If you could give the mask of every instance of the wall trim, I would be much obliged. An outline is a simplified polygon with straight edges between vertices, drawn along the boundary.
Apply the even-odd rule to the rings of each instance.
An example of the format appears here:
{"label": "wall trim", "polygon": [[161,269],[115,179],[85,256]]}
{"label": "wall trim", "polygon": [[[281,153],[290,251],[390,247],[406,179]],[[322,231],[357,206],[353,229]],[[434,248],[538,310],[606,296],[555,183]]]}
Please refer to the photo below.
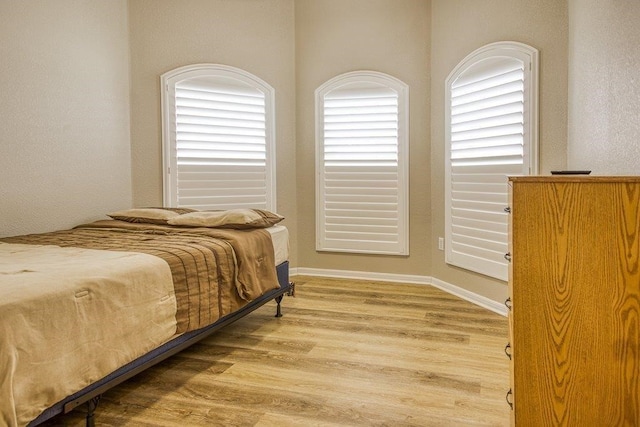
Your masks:
{"label": "wall trim", "polygon": [[450,294],[489,310],[500,315],[507,316],[507,309],[505,305],[499,302],[493,300],[460,287],[430,276],[411,275],[399,274],[356,271],[323,269],[300,267],[290,269],[290,276],[301,275],[356,279],[363,280],[372,280],[427,285],[433,286]]}
{"label": "wall trim", "polygon": [[479,294],[472,292],[468,290],[441,280],[433,277],[431,285],[451,294],[501,315],[507,317],[507,308],[504,303],[498,302]]}

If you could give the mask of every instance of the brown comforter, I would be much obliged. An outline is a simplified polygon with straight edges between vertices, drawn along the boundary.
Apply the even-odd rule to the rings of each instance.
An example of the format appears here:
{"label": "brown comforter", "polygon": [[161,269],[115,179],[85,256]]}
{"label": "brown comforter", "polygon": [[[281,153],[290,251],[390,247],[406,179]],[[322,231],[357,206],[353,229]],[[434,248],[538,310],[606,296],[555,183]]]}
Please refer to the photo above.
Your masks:
{"label": "brown comforter", "polygon": [[171,339],[176,331],[176,301],[170,267],[162,258],[143,253],[28,244],[0,242],[0,426],[25,426],[47,408]]}
{"label": "brown comforter", "polygon": [[206,228],[190,228],[134,223],[112,220],[102,220],[67,230],[41,234],[4,238],[0,240],[9,243],[19,243],[147,253],[161,258],[169,264],[173,279],[177,305],[177,334],[210,325],[219,318],[236,310],[255,298],[278,286],[273,249],[269,233],[264,230],[229,230]]}

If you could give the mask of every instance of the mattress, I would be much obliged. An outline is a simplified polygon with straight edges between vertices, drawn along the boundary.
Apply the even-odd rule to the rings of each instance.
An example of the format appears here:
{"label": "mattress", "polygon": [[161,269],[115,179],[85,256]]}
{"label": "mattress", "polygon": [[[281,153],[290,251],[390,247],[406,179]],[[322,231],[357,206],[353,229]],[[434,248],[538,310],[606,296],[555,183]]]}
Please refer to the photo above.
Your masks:
{"label": "mattress", "polygon": [[272,240],[274,250],[275,262],[276,267],[284,262],[289,260],[289,234],[288,230],[285,226],[281,225],[276,225],[265,229],[270,233]]}

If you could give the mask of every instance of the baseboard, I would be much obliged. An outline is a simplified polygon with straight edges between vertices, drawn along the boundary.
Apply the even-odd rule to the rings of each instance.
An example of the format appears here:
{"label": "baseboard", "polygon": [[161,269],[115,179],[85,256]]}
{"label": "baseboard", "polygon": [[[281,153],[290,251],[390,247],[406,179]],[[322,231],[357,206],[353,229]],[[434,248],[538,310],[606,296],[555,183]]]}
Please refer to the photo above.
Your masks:
{"label": "baseboard", "polygon": [[399,282],[417,284],[431,284],[431,277],[427,276],[408,275],[357,271],[320,269],[312,268],[299,267],[291,270],[293,275],[300,274],[298,275],[321,276],[326,277],[343,278],[367,280],[372,280],[394,282]]}
{"label": "baseboard", "polygon": [[431,285],[458,297],[503,316],[507,316],[507,307],[501,302],[495,301],[482,295],[477,294],[468,290],[438,279],[433,277]]}
{"label": "baseboard", "polygon": [[290,276],[300,275],[317,276],[366,280],[373,280],[428,285],[433,286],[455,296],[506,317],[507,313],[506,305],[457,286],[429,276],[410,275],[356,271],[322,269],[298,267],[290,269]]}

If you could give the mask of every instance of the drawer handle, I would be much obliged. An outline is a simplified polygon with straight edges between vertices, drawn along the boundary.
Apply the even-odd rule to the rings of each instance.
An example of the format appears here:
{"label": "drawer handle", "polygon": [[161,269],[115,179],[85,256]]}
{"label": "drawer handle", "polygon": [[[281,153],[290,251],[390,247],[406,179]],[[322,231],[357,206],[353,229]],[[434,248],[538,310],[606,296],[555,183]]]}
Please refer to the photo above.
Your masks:
{"label": "drawer handle", "polygon": [[509,389],[509,390],[506,395],[506,400],[508,404],[509,405],[511,410],[513,410],[513,402],[511,399],[513,395],[512,389]]}
{"label": "drawer handle", "polygon": [[511,207],[505,207],[504,210],[504,212],[509,213],[511,213]]}
{"label": "drawer handle", "polygon": [[510,311],[512,310],[511,299],[509,296],[505,301],[504,303],[508,310]]}
{"label": "drawer handle", "polygon": [[509,262],[511,262],[511,253],[509,252],[504,255],[504,259],[508,261]]}
{"label": "drawer handle", "polygon": [[505,353],[509,359],[510,360],[512,360],[511,345],[510,343],[507,343],[504,350]]}

